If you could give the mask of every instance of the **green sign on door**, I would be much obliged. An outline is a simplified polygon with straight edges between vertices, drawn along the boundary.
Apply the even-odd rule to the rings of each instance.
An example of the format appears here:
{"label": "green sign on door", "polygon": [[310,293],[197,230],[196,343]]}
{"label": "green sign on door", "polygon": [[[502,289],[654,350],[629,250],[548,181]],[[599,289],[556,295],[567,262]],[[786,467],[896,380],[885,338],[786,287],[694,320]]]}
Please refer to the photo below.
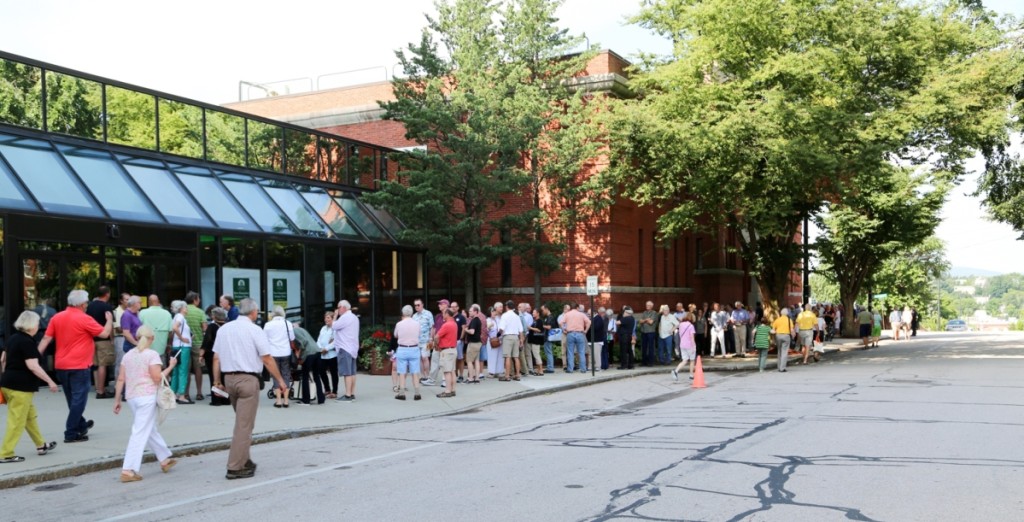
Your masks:
{"label": "green sign on door", "polygon": [[250,278],[233,278],[233,282],[232,286],[233,296],[236,302],[242,299],[250,297]]}
{"label": "green sign on door", "polygon": [[272,279],[273,297],[274,306],[275,304],[287,309],[288,305],[287,279]]}

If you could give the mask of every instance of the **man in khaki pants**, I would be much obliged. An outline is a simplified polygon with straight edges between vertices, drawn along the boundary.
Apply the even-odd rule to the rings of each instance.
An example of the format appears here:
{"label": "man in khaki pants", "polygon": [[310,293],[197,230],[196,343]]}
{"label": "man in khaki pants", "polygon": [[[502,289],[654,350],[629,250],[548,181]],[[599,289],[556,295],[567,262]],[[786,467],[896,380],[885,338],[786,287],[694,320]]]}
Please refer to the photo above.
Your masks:
{"label": "man in khaki pants", "polygon": [[287,394],[288,390],[274,360],[271,356],[269,343],[263,330],[254,324],[258,314],[258,304],[248,297],[239,302],[239,318],[220,327],[214,346],[213,374],[214,380],[212,393],[226,392],[235,411],[236,419],[228,457],[226,479],[250,478],[255,475],[256,465],[250,458],[250,449],[255,419],[259,404],[261,374],[264,366],[281,386],[282,393]]}

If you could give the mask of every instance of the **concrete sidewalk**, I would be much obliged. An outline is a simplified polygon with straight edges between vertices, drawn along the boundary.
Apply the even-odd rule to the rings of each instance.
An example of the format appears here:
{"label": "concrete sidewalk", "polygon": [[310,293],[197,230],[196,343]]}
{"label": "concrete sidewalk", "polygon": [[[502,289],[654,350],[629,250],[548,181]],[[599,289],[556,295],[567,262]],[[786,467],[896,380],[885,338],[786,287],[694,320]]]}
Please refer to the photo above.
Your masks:
{"label": "concrete sidewalk", "polygon": [[[501,402],[641,375],[669,374],[670,366],[600,371],[595,375],[578,373],[568,374],[561,370],[539,377],[524,377],[521,381],[501,382],[489,377],[480,384],[460,384],[456,386],[457,397],[439,400],[435,395],[444,390],[439,386],[422,388],[423,401],[413,401],[411,392],[405,402],[394,400],[390,376],[358,375],[356,389],[356,401],[346,404],[329,399],[325,405],[303,405],[293,399],[290,408],[272,408],[273,402],[263,392],[254,434],[254,442],[258,443],[336,431],[359,426],[452,414]],[[25,462],[0,465],[0,489],[120,467],[130,431],[132,419],[130,408],[124,404],[120,415],[113,415],[113,399],[98,400],[90,396],[84,417],[96,421],[86,443],[63,444],[63,429],[68,409],[62,393],[52,393],[42,388],[34,397],[40,425],[45,439],[57,441],[57,448],[46,456],[37,456],[34,445],[27,434],[23,434],[15,453],[27,458]],[[182,405],[173,410],[159,430],[177,457],[226,449],[229,444],[235,416],[229,406],[212,407],[208,400],[194,405]],[[757,371],[757,357],[736,358],[730,357],[702,361],[706,372]],[[826,344],[826,353],[857,348],[859,340],[843,340]],[[776,357],[769,357],[769,367],[775,368]],[[2,413],[0,426],[6,427],[6,413]]]}

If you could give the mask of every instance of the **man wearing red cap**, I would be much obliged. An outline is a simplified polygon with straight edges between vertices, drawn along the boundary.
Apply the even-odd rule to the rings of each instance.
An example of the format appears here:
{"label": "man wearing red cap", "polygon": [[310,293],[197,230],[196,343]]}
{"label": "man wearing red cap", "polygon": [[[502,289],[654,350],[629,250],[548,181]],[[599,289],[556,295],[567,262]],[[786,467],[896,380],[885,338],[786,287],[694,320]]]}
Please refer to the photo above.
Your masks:
{"label": "man wearing red cap", "polygon": [[[438,380],[440,365],[440,351],[438,348],[438,339],[437,334],[444,323],[445,311],[448,310],[450,303],[448,299],[442,299],[437,302],[439,312],[434,318],[434,324],[432,342],[432,350],[430,360],[430,371],[426,379],[421,379],[421,383],[427,386],[435,386]],[[442,387],[446,383],[442,383]]]}

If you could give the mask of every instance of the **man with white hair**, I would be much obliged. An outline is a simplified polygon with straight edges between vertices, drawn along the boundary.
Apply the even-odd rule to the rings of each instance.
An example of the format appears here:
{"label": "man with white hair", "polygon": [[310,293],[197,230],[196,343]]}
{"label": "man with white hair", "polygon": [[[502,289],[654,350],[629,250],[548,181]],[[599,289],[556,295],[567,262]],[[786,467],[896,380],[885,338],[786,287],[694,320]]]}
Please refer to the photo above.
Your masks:
{"label": "man with white hair", "polygon": [[254,477],[256,465],[250,458],[250,450],[255,419],[259,404],[261,372],[265,367],[280,385],[279,391],[288,393],[276,364],[270,353],[270,346],[264,331],[254,324],[259,314],[258,304],[249,297],[239,301],[239,315],[237,319],[219,327],[214,344],[213,374],[214,382],[211,392],[215,388],[228,394],[236,416],[228,457],[226,478],[230,480]]}
{"label": "man with white hair", "polygon": [[344,380],[345,394],[335,400],[343,402],[351,402],[355,400],[354,391],[356,379],[356,363],[359,346],[358,334],[359,330],[359,320],[351,310],[351,304],[346,300],[341,300],[338,305],[332,325],[335,346],[338,354],[338,362],[339,374]]}
{"label": "man with white hair", "polygon": [[89,302],[88,293],[84,290],[74,290],[69,293],[67,308],[51,318],[39,346],[40,355],[44,354],[51,342],[55,341],[60,344],[60,349],[56,351],[54,365],[58,379],[62,384],[69,410],[65,428],[65,443],[88,441],[87,432],[94,424],[92,420],[85,420],[84,414],[90,389],[91,373],[90,369],[94,362],[95,350],[94,338],[109,338],[113,328],[113,314],[109,311],[104,314],[105,324],[102,326],[84,312]]}
{"label": "man with white hair", "polygon": [[412,306],[406,305],[402,308],[402,319],[395,325],[394,336],[397,341],[398,347],[396,353],[396,369],[398,376],[398,384],[395,397],[398,400],[406,400],[407,387],[406,383],[407,376],[411,376],[415,391],[414,400],[421,400],[419,376],[420,370],[421,356],[419,344],[420,326],[419,322],[413,318],[414,312]]}

